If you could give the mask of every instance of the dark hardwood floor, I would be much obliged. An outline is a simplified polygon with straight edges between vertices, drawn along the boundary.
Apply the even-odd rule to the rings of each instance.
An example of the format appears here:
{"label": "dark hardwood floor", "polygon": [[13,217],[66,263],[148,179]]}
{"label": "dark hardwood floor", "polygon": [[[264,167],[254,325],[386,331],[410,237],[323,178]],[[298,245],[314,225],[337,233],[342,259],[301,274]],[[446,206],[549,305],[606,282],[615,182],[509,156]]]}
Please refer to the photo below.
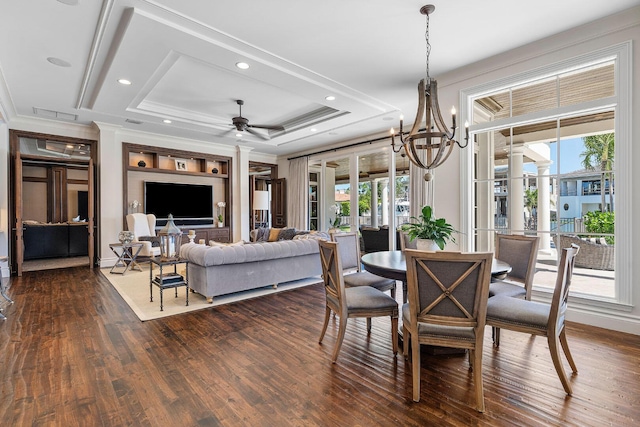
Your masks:
{"label": "dark hardwood floor", "polygon": [[365,319],[350,319],[341,353],[335,366],[330,361],[337,330],[337,319],[331,322],[323,345],[317,344],[324,313],[324,297],[321,284],[183,315],[141,323],[100,272],[78,267],[26,273],[20,278],[12,278],[8,292],[16,304],[4,308],[8,319],[0,324],[0,425],[7,426],[386,426],[466,426],[473,425],[538,426],[635,426],[640,424],[640,337],[574,324],[568,326],[568,340],[580,373],[571,378],[575,395],[567,397],[554,370],[544,339],[502,330],[501,348],[493,349],[487,327],[483,368],[486,412],[481,414],[474,410],[473,386],[466,356],[423,356],[421,402],[411,402],[411,365],[400,356],[394,360],[389,339],[390,320],[375,318],[371,335],[367,337]]}

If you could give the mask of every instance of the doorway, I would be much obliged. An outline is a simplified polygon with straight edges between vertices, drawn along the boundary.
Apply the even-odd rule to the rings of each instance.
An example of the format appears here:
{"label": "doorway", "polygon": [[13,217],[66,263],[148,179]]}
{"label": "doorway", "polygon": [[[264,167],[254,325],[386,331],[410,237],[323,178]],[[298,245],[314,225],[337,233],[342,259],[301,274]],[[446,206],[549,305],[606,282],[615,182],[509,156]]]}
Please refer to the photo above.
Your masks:
{"label": "doorway", "polygon": [[250,231],[260,227],[270,228],[273,227],[281,228],[286,226],[286,196],[284,179],[278,178],[278,166],[273,164],[249,161],[249,168],[250,200],[249,204],[250,220]]}
{"label": "doorway", "polygon": [[11,273],[21,276],[23,271],[30,271],[86,265],[92,268],[95,264],[95,243],[94,234],[96,221],[95,214],[95,141],[13,130],[10,132],[11,168],[10,181]]}

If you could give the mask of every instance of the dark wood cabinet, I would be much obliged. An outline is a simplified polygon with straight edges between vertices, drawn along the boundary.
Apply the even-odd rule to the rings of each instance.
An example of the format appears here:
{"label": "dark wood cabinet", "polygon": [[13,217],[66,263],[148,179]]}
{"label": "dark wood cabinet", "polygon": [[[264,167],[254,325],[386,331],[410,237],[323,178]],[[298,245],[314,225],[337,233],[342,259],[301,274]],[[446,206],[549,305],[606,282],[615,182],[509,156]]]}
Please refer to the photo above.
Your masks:
{"label": "dark wood cabinet", "polygon": [[225,243],[231,242],[230,229],[229,227],[194,228],[193,226],[178,227],[183,231],[183,244],[189,241],[187,236],[190,229],[195,231],[195,236],[194,242],[198,243],[203,239],[208,246],[210,240],[218,242]]}

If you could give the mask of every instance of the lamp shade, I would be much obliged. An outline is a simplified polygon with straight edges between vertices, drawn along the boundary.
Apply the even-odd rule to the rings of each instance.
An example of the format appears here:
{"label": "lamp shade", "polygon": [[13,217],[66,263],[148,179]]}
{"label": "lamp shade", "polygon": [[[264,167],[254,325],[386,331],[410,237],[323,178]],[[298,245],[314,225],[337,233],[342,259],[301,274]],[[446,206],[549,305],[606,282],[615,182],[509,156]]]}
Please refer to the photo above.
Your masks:
{"label": "lamp shade", "polygon": [[269,191],[257,190],[253,192],[253,210],[270,210],[269,199]]}

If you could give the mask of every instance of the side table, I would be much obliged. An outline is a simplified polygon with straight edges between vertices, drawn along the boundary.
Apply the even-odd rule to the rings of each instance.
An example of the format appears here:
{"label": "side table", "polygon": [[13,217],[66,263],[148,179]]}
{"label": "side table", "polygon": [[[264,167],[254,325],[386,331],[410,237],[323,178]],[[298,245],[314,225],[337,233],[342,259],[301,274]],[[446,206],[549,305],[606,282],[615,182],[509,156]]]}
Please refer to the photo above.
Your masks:
{"label": "side table", "polygon": [[[144,244],[139,242],[133,242],[129,243],[116,243],[108,244],[112,252],[119,258],[109,272],[113,274],[122,274],[124,275],[129,268],[138,270],[139,271],[143,271],[136,261],[136,259]],[[116,271],[117,268],[123,268],[123,271]]]}
{"label": "side table", "polygon": [[[175,288],[175,296],[177,299],[178,293],[177,287],[184,286],[186,287],[186,306],[189,306],[189,291],[190,291],[188,283],[188,268],[185,268],[185,277],[177,273],[177,264],[183,264],[187,265],[190,261],[181,259],[174,259],[164,260],[160,257],[149,257],[150,267],[150,302],[153,302],[153,285],[157,286],[160,290],[160,311],[163,311],[163,290],[167,288]],[[159,275],[153,278],[153,266],[155,263],[159,268]],[[163,268],[168,266],[173,266],[173,272],[163,273]]]}

